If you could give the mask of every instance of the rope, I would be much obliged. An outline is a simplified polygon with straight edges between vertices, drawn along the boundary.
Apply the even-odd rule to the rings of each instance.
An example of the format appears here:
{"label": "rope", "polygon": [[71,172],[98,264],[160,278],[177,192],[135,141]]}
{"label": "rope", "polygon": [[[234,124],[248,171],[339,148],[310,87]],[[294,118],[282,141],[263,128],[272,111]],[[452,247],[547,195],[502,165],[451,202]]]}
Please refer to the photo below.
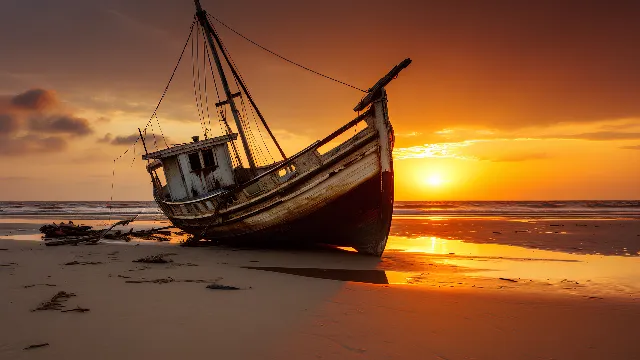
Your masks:
{"label": "rope", "polygon": [[296,66],[320,76],[341,84],[354,89],[367,93],[367,91],[334,78],[323,74],[291,60],[280,55],[257,43],[238,32],[214,16],[207,13],[207,15],[234,33],[252,44],[273,55]]}
{"label": "rope", "polygon": [[[149,123],[155,117],[160,106],[162,102],[165,97],[171,83],[175,75],[179,65],[182,59],[188,44],[191,38],[196,21],[194,20],[191,25],[189,34],[176,65],[169,80],[153,113],[150,118]],[[163,135],[164,142],[166,147],[168,147],[166,140]],[[145,130],[146,128],[148,126],[145,126]]]}
{"label": "rope", "polygon": [[[240,91],[240,86],[238,81],[245,82],[240,71],[232,57],[230,52],[222,42],[222,49],[227,55],[233,67],[238,75],[239,79],[234,78],[235,84],[236,82],[236,86]],[[258,130],[258,134],[272,161],[272,162],[276,162],[271,154],[262,134],[261,128],[255,118],[255,109],[252,107],[250,107],[251,113],[253,120],[254,124]],[[264,156],[260,147],[254,144],[263,157]],[[245,87],[247,96],[251,96],[249,89]],[[242,105],[244,111],[244,97],[241,97]],[[248,115],[247,118],[248,128],[251,123],[248,119]],[[213,31],[217,34],[215,27]],[[252,133],[251,129],[248,131]]]}
{"label": "rope", "polygon": [[192,39],[191,47],[192,67],[192,75],[194,95],[195,100],[199,118],[199,121],[203,131],[206,135],[206,130],[203,124],[204,112],[201,108],[201,104],[198,100],[198,88],[196,85],[196,78],[198,79],[198,85],[200,84],[199,67],[198,68],[198,77],[196,77],[196,66],[198,65],[198,61],[195,57],[199,58],[199,54],[198,50],[199,46],[199,35],[200,31],[198,26],[196,37]]}
{"label": "rope", "polygon": [[[232,132],[226,120],[226,107],[221,107],[220,111],[217,114],[219,118],[219,126],[220,124],[222,134],[230,135]],[[219,103],[220,99],[220,94],[218,88],[217,83],[214,76],[214,72],[211,60],[211,55],[210,51],[212,51],[209,47],[205,47],[205,51],[209,67],[216,92],[216,97]],[[232,157],[232,165],[236,163],[237,167],[242,165],[236,145],[234,140],[229,142],[233,151],[235,158]]]}

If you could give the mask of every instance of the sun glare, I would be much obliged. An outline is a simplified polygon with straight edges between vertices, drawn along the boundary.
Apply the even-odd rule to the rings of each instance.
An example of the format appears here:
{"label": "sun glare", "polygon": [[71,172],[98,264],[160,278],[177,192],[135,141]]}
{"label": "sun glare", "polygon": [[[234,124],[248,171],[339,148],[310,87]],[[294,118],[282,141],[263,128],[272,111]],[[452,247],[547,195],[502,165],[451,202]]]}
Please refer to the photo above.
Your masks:
{"label": "sun glare", "polygon": [[438,174],[432,174],[426,178],[426,182],[428,185],[436,187],[442,185],[443,183],[444,182],[442,177]]}

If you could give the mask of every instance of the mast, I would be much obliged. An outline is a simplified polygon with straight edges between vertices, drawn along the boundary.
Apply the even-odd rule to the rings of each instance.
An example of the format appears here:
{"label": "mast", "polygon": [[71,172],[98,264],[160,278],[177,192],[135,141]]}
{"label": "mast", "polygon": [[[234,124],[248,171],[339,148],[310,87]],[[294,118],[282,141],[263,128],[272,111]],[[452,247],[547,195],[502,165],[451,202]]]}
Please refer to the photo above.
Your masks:
{"label": "mast", "polygon": [[255,162],[252,155],[242,126],[237,108],[233,99],[235,95],[231,93],[223,68],[212,37],[213,30],[207,18],[206,13],[202,8],[199,0],[194,0],[196,8],[196,15],[199,22],[205,32],[209,46],[213,55],[217,70],[218,70],[225,94],[236,124],[249,164],[253,176],[257,175]]}

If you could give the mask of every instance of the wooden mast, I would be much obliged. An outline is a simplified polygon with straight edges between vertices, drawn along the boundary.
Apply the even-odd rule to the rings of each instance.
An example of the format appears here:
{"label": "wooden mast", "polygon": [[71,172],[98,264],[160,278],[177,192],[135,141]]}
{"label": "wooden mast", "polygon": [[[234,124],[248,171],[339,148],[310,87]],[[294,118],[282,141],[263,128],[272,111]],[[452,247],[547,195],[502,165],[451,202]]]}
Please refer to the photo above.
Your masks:
{"label": "wooden mast", "polygon": [[199,0],[194,0],[196,8],[196,15],[199,22],[203,28],[217,68],[225,94],[236,124],[249,164],[251,170],[252,176],[256,176],[256,165],[250,150],[248,142],[242,126],[237,108],[233,99],[233,95],[230,89],[218,54],[215,45],[212,35],[212,28],[207,18],[206,13],[202,8]]}

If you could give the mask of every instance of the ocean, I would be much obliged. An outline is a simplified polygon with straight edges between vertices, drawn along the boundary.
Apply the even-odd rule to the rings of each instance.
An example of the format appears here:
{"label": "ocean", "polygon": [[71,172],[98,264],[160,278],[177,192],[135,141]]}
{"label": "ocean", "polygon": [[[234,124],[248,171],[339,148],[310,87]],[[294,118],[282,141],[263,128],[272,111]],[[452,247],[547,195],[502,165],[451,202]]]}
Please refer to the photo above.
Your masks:
{"label": "ocean", "polygon": [[[394,205],[394,216],[401,216],[485,217],[577,217],[636,218],[640,217],[640,200],[611,200],[609,201],[397,201]],[[144,218],[155,219],[165,218],[154,201],[121,201],[109,203],[102,201],[2,201],[0,205],[0,216],[54,216],[101,217],[139,215]]]}

